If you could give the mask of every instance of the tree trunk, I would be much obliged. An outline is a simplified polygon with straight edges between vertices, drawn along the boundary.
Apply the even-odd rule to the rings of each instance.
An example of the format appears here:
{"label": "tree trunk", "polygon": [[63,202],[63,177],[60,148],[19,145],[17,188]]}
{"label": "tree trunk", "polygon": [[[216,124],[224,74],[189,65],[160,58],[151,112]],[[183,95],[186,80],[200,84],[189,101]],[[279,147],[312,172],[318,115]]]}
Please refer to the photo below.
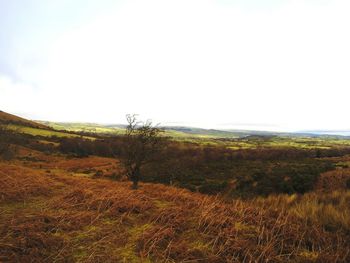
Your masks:
{"label": "tree trunk", "polygon": [[135,190],[138,189],[138,181],[134,180],[132,183],[131,189]]}
{"label": "tree trunk", "polygon": [[132,185],[132,189],[136,190],[137,188],[138,190],[138,182],[140,178],[140,170],[138,166],[137,166],[133,172],[132,175],[132,177],[130,178],[133,184]]}

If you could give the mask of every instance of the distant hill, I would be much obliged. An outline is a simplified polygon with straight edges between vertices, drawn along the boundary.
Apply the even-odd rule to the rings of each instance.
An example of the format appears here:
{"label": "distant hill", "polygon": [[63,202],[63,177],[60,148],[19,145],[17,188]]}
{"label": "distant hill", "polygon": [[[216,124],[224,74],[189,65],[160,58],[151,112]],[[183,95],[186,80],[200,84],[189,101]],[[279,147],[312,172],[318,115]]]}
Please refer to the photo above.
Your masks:
{"label": "distant hill", "polygon": [[[3,124],[8,125],[7,128],[14,131],[18,133],[30,134],[35,136],[37,135],[46,137],[50,137],[54,136],[59,137],[80,137],[81,135],[74,132],[60,131],[60,129],[55,130],[55,128],[36,121],[28,120],[18,116],[1,111],[0,112],[0,125]],[[95,139],[92,137],[84,136],[84,138],[89,139]]]}
{"label": "distant hill", "polygon": [[[252,133],[237,131],[228,131],[212,129],[207,129],[191,127],[177,126],[161,126],[165,131],[167,136],[176,137],[184,137],[207,138],[239,138],[246,137]],[[38,121],[43,124],[59,130],[65,130],[79,132],[83,131],[86,132],[92,132],[110,134],[119,134],[124,132],[126,125],[120,124],[107,124],[85,123],[76,123],[58,122]]]}
{"label": "distant hill", "polygon": [[[177,137],[210,138],[223,138],[228,139],[256,137],[264,138],[273,136],[294,137],[328,137],[337,138],[350,137],[350,131],[346,130],[338,131],[334,130],[316,130],[292,132],[276,132],[252,130],[231,130],[209,129],[181,126],[162,126],[166,132],[166,136]],[[110,134],[120,134],[124,132],[126,125],[122,124],[109,124],[87,123],[61,122],[37,121],[28,120],[12,114],[0,111],[0,123],[6,123],[40,129],[51,130],[65,130],[73,132],[84,132]]]}
{"label": "distant hill", "polygon": [[94,123],[77,123],[61,122],[39,121],[37,121],[44,125],[46,125],[56,130],[64,130],[72,132],[86,132],[91,133],[112,134],[119,134],[124,132],[124,129],[125,125],[119,125],[121,126],[115,125],[105,125]]}
{"label": "distant hill", "polygon": [[9,113],[3,112],[5,111],[0,111],[0,123],[2,123],[18,125],[35,128],[44,129],[51,129],[51,128],[45,125],[29,120],[23,118]]}
{"label": "distant hill", "polygon": [[197,137],[198,136],[206,137],[221,138],[238,138],[247,136],[248,134],[243,132],[237,131],[229,131],[213,129],[206,129],[193,127],[175,126],[164,126],[163,128],[167,131],[171,131],[180,132],[188,135]]}
{"label": "distant hill", "polygon": [[329,135],[346,136],[350,136],[350,130],[312,130],[310,131],[304,131],[301,133],[305,133],[319,135]]}
{"label": "distant hill", "polygon": [[[346,133],[333,131],[323,131],[325,132],[316,131],[282,132],[261,131],[255,130],[230,130],[208,129],[194,127],[178,126],[160,126],[166,131],[166,135],[172,137],[215,138],[235,139],[238,138],[258,137],[262,139],[270,138],[272,136],[295,137],[334,137],[334,138],[346,136],[350,136],[350,131]],[[110,134],[122,134],[126,126],[123,124],[108,124],[86,123],[55,122],[43,121],[37,121],[52,128],[58,130],[64,130],[78,132],[86,132]]]}

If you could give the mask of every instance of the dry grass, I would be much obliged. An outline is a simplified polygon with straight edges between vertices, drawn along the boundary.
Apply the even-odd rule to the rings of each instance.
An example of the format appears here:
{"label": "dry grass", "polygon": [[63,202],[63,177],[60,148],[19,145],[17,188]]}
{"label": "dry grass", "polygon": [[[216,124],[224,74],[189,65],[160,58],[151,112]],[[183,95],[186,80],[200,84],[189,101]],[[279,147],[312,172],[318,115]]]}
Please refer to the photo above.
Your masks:
{"label": "dry grass", "polygon": [[298,196],[279,195],[247,201],[237,200],[228,203],[218,197],[211,197],[171,187],[155,184],[142,184],[139,190],[131,190],[129,183],[73,176],[71,171],[87,166],[92,169],[96,166],[107,164],[112,160],[94,158],[68,160],[64,157],[54,156],[45,157],[36,155],[34,160],[6,162],[0,163],[0,262],[7,262],[350,262],[350,256],[350,216],[349,212],[350,192],[314,193]]}
{"label": "dry grass", "polygon": [[41,195],[48,195],[51,191],[51,190],[55,182],[41,171],[36,171],[29,168],[23,167],[18,166],[13,164],[5,163],[0,162],[0,201],[6,202],[17,201],[24,201],[31,197]]}
{"label": "dry grass", "polygon": [[297,216],[304,219],[308,220],[312,224],[321,224],[325,228],[331,231],[337,231],[342,230],[342,231],[350,233],[350,191],[334,191],[334,192],[323,194],[310,193],[302,197],[300,201],[290,208],[290,211]]}
{"label": "dry grass", "polygon": [[330,192],[338,190],[346,189],[348,187],[347,185],[347,181],[350,180],[350,169],[348,168],[346,169],[339,169],[331,171],[321,174],[321,175],[316,186],[316,190],[324,192]]}

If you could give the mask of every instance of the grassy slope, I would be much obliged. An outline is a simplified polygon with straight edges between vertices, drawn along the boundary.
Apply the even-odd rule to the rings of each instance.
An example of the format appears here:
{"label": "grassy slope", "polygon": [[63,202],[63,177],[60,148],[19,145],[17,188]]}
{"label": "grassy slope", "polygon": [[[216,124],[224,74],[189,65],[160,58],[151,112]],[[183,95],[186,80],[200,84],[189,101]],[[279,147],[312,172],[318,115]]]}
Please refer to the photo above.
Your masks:
{"label": "grassy slope", "polygon": [[80,137],[80,135],[62,132],[58,131],[42,129],[40,128],[36,128],[19,125],[10,124],[10,125],[6,126],[10,129],[15,131],[19,133],[23,133],[28,134],[35,136],[39,136],[50,137],[54,136],[59,137]]}
{"label": "grassy slope", "polygon": [[[39,123],[22,118],[2,111],[0,111],[0,126],[2,124],[1,123],[5,123],[9,129],[13,130],[19,133],[23,133],[28,134],[35,136],[40,135],[38,136],[50,137],[54,136],[59,137],[80,137],[80,135],[60,131],[56,131],[52,129],[52,128],[41,123]],[[84,138],[89,139],[93,139],[95,138],[84,136]]]}
{"label": "grassy slope", "polygon": [[0,122],[6,122],[14,123],[18,125],[30,127],[34,128],[45,129],[49,129],[49,127],[45,125],[32,121],[16,116],[2,111],[0,111]]}
{"label": "grassy slope", "polygon": [[192,193],[185,190],[153,184],[141,184],[140,190],[131,191],[128,183],[85,177],[99,171],[106,173],[119,168],[114,159],[94,157],[79,159],[68,159],[64,157],[48,155],[20,148],[18,160],[0,163],[0,261],[14,261],[21,262],[36,261],[65,262],[69,261],[92,262],[247,262],[251,260],[281,262],[349,262],[350,223],[350,191],[334,192],[326,194],[313,193],[302,196],[290,196],[284,195],[247,201],[237,200],[228,203],[219,198]]}
{"label": "grassy slope", "polygon": [[[221,199],[192,193],[185,190],[153,184],[143,184],[139,191],[130,191],[128,183],[89,178],[93,175],[102,173],[108,175],[119,169],[114,159],[94,157],[74,159],[63,156],[53,156],[21,148],[18,153],[18,159],[8,162],[0,161],[0,261],[24,262],[33,261],[65,262],[69,261],[92,262],[246,262],[253,260],[279,262],[350,262],[350,250],[348,244],[350,240],[350,192],[344,190],[325,193],[312,193],[301,196],[291,196],[283,195],[247,201],[238,200],[227,202]],[[308,141],[295,138],[292,142],[300,146],[307,145],[321,147],[336,143],[342,144],[347,142]],[[257,140],[239,141],[251,145],[271,144],[275,147],[290,142],[280,139],[276,146],[276,138],[261,141],[259,137]],[[29,133],[42,132],[41,128],[20,126],[29,129]],[[329,176],[321,176],[321,186],[329,183]],[[332,172],[332,180],[339,181],[336,173]]]}
{"label": "grassy slope", "polygon": [[50,122],[44,121],[40,123],[42,123],[57,130],[64,130],[78,132],[89,132],[94,133],[115,134],[121,134],[125,132],[122,128],[114,127],[109,127],[97,124],[89,123],[70,123]]}

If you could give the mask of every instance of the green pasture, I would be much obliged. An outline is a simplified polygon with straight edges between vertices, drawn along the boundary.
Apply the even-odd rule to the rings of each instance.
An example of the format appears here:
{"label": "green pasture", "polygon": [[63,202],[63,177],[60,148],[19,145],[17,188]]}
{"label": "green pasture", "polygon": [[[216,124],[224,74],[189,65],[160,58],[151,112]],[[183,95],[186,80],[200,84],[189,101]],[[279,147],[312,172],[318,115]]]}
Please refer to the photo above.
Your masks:
{"label": "green pasture", "polygon": [[[71,138],[76,137],[81,137],[80,135],[67,133],[59,131],[49,130],[42,129],[24,126],[19,125],[15,125],[11,124],[12,125],[8,125],[7,128],[19,133],[23,133],[28,134],[35,136],[52,137],[56,136],[57,137],[67,137]],[[84,136],[85,139],[94,139],[96,138]]]}

